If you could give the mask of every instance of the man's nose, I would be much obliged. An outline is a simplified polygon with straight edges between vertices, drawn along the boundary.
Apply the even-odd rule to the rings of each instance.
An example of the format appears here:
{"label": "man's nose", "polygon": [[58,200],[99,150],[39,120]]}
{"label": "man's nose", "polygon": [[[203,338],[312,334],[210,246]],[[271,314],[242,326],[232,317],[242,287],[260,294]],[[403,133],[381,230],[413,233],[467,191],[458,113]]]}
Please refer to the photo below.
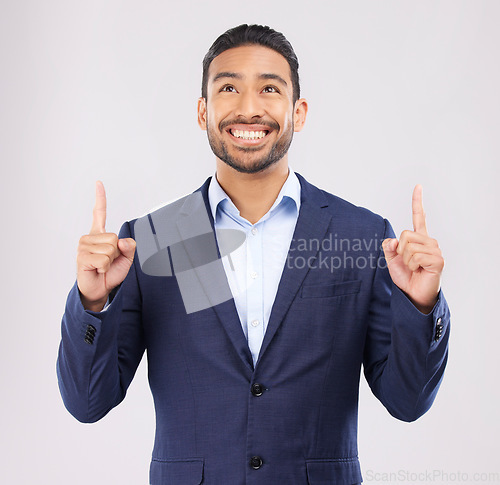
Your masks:
{"label": "man's nose", "polygon": [[237,116],[243,116],[241,117],[251,118],[256,116],[261,118],[264,114],[264,109],[262,101],[259,98],[259,94],[250,92],[244,92],[246,93],[241,93],[238,97]]}

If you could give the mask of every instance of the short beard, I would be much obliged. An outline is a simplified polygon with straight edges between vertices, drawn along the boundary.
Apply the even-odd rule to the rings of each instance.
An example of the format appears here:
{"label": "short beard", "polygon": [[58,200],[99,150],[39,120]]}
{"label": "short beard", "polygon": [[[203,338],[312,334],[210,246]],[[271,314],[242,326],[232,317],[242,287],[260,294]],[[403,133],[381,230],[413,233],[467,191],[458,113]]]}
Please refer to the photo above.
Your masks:
{"label": "short beard", "polygon": [[[241,173],[253,174],[261,172],[280,161],[287,153],[293,138],[293,128],[291,127],[284,137],[273,145],[268,155],[257,160],[250,165],[243,165],[239,160],[228,153],[226,145],[222,140],[218,141],[209,127],[207,122],[207,135],[210,146],[215,156],[232,168]],[[256,148],[252,147],[238,147],[239,150],[245,153],[250,153],[261,149],[260,147]]]}

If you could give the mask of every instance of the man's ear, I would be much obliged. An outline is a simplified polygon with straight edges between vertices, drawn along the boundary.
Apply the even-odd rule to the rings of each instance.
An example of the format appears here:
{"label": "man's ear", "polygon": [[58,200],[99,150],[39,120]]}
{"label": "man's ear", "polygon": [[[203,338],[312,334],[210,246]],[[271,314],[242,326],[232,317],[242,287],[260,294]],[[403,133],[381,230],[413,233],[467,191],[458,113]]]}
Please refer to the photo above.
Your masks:
{"label": "man's ear", "polygon": [[305,123],[308,107],[307,102],[305,98],[300,98],[295,102],[294,113],[294,131],[297,132],[301,131]]}
{"label": "man's ear", "polygon": [[200,97],[198,100],[197,110],[198,114],[198,123],[199,125],[202,130],[206,130],[207,128],[206,111],[206,100],[204,97]]}

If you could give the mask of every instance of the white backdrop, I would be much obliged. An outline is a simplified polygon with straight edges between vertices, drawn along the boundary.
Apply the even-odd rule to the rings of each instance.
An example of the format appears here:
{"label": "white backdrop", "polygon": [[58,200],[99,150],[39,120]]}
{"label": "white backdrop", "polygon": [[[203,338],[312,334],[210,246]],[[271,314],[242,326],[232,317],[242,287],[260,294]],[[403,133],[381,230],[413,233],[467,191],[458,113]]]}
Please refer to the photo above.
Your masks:
{"label": "white backdrop", "polygon": [[397,1],[253,2],[65,1],[0,1],[0,120],[1,202],[4,213],[2,281],[0,482],[7,484],[146,484],[154,434],[154,413],[144,360],[124,402],[98,423],[84,426],[65,411],[58,391],[55,368],[65,298],[75,278],[76,242],[90,228],[95,179],[103,179],[108,195],[108,231],[118,231],[121,224],[165,202],[194,191],[215,169],[215,159],[196,121],[196,102],[200,92],[202,58],[218,34],[241,23],[263,23],[285,33],[299,56],[303,96],[310,102],[306,129],[295,135],[290,152],[290,165],[315,185],[389,218],[397,234],[411,226],[411,195],[414,184],[422,183],[429,231],[440,243],[446,262],[443,287],[453,315],[448,369],[433,408],[416,423],[401,423],[390,416],[361,380],[359,450],[365,483],[500,483],[499,447],[498,316],[494,309],[498,302],[499,180],[500,77],[499,48],[500,3],[495,1]]}

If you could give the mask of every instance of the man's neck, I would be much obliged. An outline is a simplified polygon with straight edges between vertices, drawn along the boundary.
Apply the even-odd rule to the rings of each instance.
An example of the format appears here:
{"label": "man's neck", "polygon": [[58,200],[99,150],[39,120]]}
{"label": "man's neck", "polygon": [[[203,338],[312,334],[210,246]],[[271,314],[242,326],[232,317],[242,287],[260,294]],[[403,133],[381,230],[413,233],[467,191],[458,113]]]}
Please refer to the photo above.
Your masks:
{"label": "man's neck", "polygon": [[288,176],[289,169],[287,157],[286,156],[279,161],[262,172],[252,174],[240,173],[217,158],[216,177],[220,185],[240,212],[241,217],[245,218],[252,224],[258,222],[271,208]]}

